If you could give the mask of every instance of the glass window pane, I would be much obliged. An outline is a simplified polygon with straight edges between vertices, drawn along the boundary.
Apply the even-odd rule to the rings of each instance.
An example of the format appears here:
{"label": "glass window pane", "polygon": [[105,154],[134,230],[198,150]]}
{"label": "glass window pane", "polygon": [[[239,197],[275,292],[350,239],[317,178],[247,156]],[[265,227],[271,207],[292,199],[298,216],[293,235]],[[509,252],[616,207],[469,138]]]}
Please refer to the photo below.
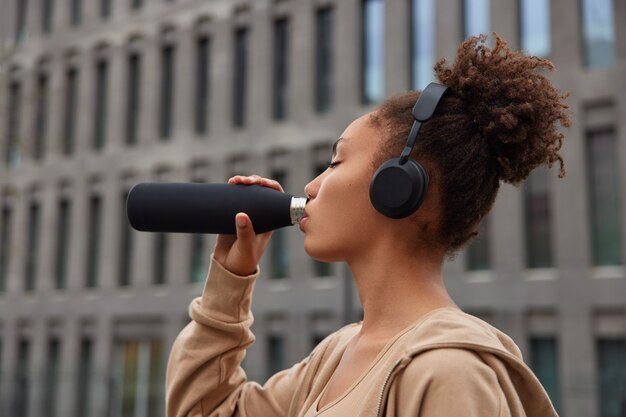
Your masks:
{"label": "glass window pane", "polygon": [[10,207],[3,207],[0,222],[0,292],[6,291],[6,287],[9,268],[9,264],[11,253],[10,249],[11,247],[12,212]]}
{"label": "glass window pane", "polygon": [[[290,267],[290,258],[287,237],[287,230],[284,228],[274,230],[270,243],[269,254],[270,252],[270,278],[284,278],[288,276]],[[276,172],[270,177],[280,183],[286,190],[287,187],[287,177],[285,173],[281,172]]]}
{"label": "glass window pane", "polygon": [[164,389],[165,385],[163,367],[163,344],[161,340],[153,340],[145,343],[149,343],[149,352],[150,356],[149,361],[149,373],[148,378],[149,388],[147,402],[148,400],[148,409],[147,416],[159,416],[163,408],[164,394]]}
{"label": "glass window pane", "polygon": [[57,226],[57,237],[55,263],[55,288],[60,289],[66,288],[68,268],[68,263],[70,239],[70,230],[71,208],[70,201],[63,199],[59,202]]}
{"label": "glass window pane", "polygon": [[590,68],[612,66],[615,60],[615,56],[614,48],[615,38],[613,8],[613,0],[582,0],[582,22],[584,55],[585,65]]}
{"label": "glass window pane", "polygon": [[8,167],[15,167],[19,166],[21,155],[20,132],[21,100],[21,86],[18,82],[10,83],[9,89],[9,93],[7,121],[6,120],[7,126],[5,156],[5,161]]}
{"label": "glass window pane", "polygon": [[435,7],[434,0],[411,0],[411,30],[412,34],[411,39],[411,88],[415,90],[422,89],[430,82],[434,80],[434,72],[433,67],[435,59],[435,32],[434,28],[435,16]]}
{"label": "glass window pane", "polygon": [[89,415],[88,411],[90,406],[92,377],[93,361],[93,343],[91,339],[85,338],[81,340],[80,349],[80,360],[78,372],[76,404],[76,417],[83,417]]}
{"label": "glass window pane", "polygon": [[559,387],[559,373],[557,343],[555,337],[537,337],[531,339],[530,343],[531,353],[531,367],[535,374],[538,378],[548,394],[556,410],[559,411],[560,394]]}
{"label": "glass window pane", "polygon": [[161,85],[160,108],[159,126],[160,138],[165,139],[171,138],[172,133],[174,102],[174,89],[175,49],[173,45],[167,45],[162,48]]}
{"label": "glass window pane", "polygon": [[323,113],[329,111],[332,106],[332,95],[333,85],[332,81],[333,75],[333,9],[330,7],[325,7],[318,10],[316,14],[316,34],[315,57],[316,61],[315,96],[315,108],[318,113]]}
{"label": "glass window pane", "polygon": [[524,185],[524,206],[526,258],[526,266],[530,268],[545,268],[553,266],[552,249],[552,224],[550,202],[550,195],[548,185],[548,169],[542,166],[534,170],[530,175]]}
{"label": "glass window pane", "polygon": [[43,73],[38,76],[37,81],[36,106],[34,141],[33,155],[36,160],[40,160],[44,158],[45,147],[48,112],[48,99],[49,91],[47,74]]}
{"label": "glass window pane", "polygon": [[141,103],[140,98],[141,87],[140,83],[141,59],[138,54],[131,54],[128,59],[127,89],[126,104],[126,136],[125,140],[127,145],[135,145],[138,141],[138,135],[140,107]]}
{"label": "glass window pane", "polygon": [[245,124],[246,114],[246,90],[248,42],[248,30],[245,28],[241,28],[235,31],[234,47],[233,80],[233,97],[232,120],[233,126],[242,128]]}
{"label": "glass window pane", "polygon": [[107,18],[111,15],[112,9],[112,0],[100,0],[100,14],[101,18]]}
{"label": "glass window pane", "polygon": [[16,366],[16,372],[13,401],[11,405],[12,416],[28,416],[28,411],[30,384],[29,376],[30,368],[30,342],[25,339],[20,339],[18,343],[18,360]]}
{"label": "glass window pane", "polygon": [[268,349],[267,356],[268,354],[267,367],[268,367],[267,374],[268,378],[273,375],[282,370],[285,369],[285,341],[283,336],[277,335],[271,335],[268,339]]}
{"label": "glass window pane", "polygon": [[204,234],[191,234],[190,269],[191,272],[190,277],[190,282],[195,283],[200,283],[204,282],[207,272],[204,263],[205,239]]}
{"label": "glass window pane", "polygon": [[620,200],[619,169],[617,157],[617,147],[615,130],[605,130],[603,131],[589,132],[587,136],[587,156],[589,197],[593,258],[594,265],[622,265],[621,252],[621,231]]}
{"label": "glass window pane", "polygon": [[157,233],[154,237],[154,283],[158,285],[166,283],[167,255],[168,239],[166,233]]}
{"label": "glass window pane", "polygon": [[42,26],[42,33],[49,34],[52,30],[53,17],[54,5],[54,0],[43,0],[42,11],[41,10],[42,22],[41,20]]}
{"label": "glass window pane", "polygon": [[88,244],[86,278],[86,288],[97,287],[98,277],[100,244],[101,227],[102,207],[102,202],[100,196],[92,196],[90,199],[89,217]]}
{"label": "glass window pane", "polygon": [[76,128],[76,116],[78,96],[78,71],[72,67],[66,74],[66,81],[64,123],[63,154],[69,155],[74,152]]}
{"label": "glass window pane", "polygon": [[139,342],[135,341],[128,341],[123,344],[122,349],[123,360],[122,379],[122,410],[121,417],[135,417],[135,407],[137,395],[137,387],[139,360]]}
{"label": "glass window pane", "polygon": [[199,37],[196,43],[196,81],[195,104],[195,129],[196,133],[201,134],[206,133],[208,128],[210,75],[210,41],[208,37]]}
{"label": "glass window pane", "polygon": [[489,244],[490,246],[489,237],[489,217],[483,219],[478,231],[478,234],[469,245],[466,250],[466,266],[468,271],[488,270],[491,266]]}
{"label": "glass window pane", "polygon": [[598,383],[599,395],[600,417],[622,417],[626,409],[626,340],[622,339],[598,339],[597,344]]}
{"label": "glass window pane", "polygon": [[490,31],[490,21],[489,0],[464,0],[464,37],[467,38],[471,36],[482,34],[488,34]]}
{"label": "glass window pane", "polygon": [[60,355],[60,343],[58,339],[50,339],[48,343],[48,349],[46,365],[44,398],[43,400],[42,415],[49,417],[56,417],[56,407],[59,387]]}
{"label": "glass window pane", "polygon": [[108,78],[108,62],[103,60],[97,63],[96,68],[95,104],[94,106],[93,149],[99,150],[103,148],[105,143],[107,122],[106,124],[107,112]]}
{"label": "glass window pane", "polygon": [[16,18],[16,30],[15,37],[16,43],[20,43],[25,40],[27,32],[27,18],[28,4],[28,0],[18,0],[15,2],[16,4],[17,13]]}
{"label": "glass window pane", "polygon": [[71,0],[70,15],[70,22],[73,26],[77,26],[81,23],[82,15],[82,0]]}
{"label": "glass window pane", "polygon": [[532,55],[542,57],[547,57],[550,53],[551,44],[550,25],[550,0],[520,0],[520,35],[521,49]]}
{"label": "glass window pane", "polygon": [[24,287],[25,291],[34,291],[36,284],[36,276],[38,260],[40,227],[40,207],[38,203],[32,203],[30,206],[28,220],[28,234],[25,271],[25,278]]}
{"label": "glass window pane", "polygon": [[282,120],[287,117],[288,97],[288,81],[289,73],[288,69],[289,61],[289,20],[286,18],[282,18],[275,21],[274,26],[274,46],[273,51],[274,55],[273,70],[273,118],[276,120]]}
{"label": "glass window pane", "polygon": [[384,95],[384,0],[363,0],[363,14],[362,29],[363,27],[362,40],[363,44],[362,51],[363,58],[362,79],[362,99],[365,104],[375,103],[381,101]]}

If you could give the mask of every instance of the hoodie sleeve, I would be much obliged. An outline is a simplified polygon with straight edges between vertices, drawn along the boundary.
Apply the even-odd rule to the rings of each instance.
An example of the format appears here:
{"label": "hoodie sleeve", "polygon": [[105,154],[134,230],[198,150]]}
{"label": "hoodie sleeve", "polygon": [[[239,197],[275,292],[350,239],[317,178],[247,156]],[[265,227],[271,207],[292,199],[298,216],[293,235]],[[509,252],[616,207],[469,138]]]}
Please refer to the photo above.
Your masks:
{"label": "hoodie sleeve", "polygon": [[253,318],[250,309],[252,292],[258,273],[245,277],[234,275],[225,269],[213,258],[202,296],[192,301],[190,308],[191,322],[183,329],[174,342],[168,361],[166,383],[167,396],[166,405],[168,417],[240,416],[269,417],[286,415],[294,390],[303,376],[307,366],[306,360],[272,377],[263,387],[247,380],[245,373],[240,364],[245,355],[245,351],[255,340],[250,328]]}
{"label": "hoodie sleeve", "polygon": [[398,377],[390,393],[395,412],[398,417],[499,417],[510,416],[503,398],[503,394],[498,382],[497,374],[475,353],[469,350],[452,348],[440,348],[424,352],[413,359]]}

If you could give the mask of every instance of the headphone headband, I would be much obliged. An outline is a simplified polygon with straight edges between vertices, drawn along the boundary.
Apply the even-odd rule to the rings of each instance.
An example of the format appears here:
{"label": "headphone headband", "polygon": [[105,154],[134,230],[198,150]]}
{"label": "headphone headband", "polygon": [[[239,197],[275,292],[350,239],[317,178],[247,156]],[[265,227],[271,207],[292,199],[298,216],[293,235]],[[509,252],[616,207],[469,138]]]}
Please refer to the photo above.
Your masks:
{"label": "headphone headband", "polygon": [[445,86],[437,83],[431,82],[422,92],[418,98],[413,108],[412,113],[414,120],[407,142],[400,156],[400,165],[406,163],[414,147],[418,133],[421,127],[421,124],[429,120],[433,115],[440,100],[448,88]]}

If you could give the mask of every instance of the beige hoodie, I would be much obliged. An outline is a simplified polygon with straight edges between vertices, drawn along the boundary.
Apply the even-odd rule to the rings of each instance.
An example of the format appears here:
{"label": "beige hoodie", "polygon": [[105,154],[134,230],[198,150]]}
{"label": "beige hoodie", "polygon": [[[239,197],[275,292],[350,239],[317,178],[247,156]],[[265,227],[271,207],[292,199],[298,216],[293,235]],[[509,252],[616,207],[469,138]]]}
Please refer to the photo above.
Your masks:
{"label": "beige hoodie", "polygon": [[[354,416],[441,417],[455,416],[474,417],[550,417],[557,416],[542,386],[522,360],[519,350],[509,337],[481,320],[455,309],[445,308],[432,311],[413,326],[385,353],[382,373],[363,380],[367,394],[354,407]],[[193,416],[301,417],[318,398],[336,368],[349,341],[359,330],[360,324],[349,325],[329,336],[303,361],[269,379],[264,386],[248,381],[240,364],[254,337],[250,330],[253,319],[250,309],[252,292],[257,275],[242,277],[231,274],[213,260],[202,297],[193,300],[190,306],[191,323],[183,329],[172,347],[167,370],[167,417]]]}

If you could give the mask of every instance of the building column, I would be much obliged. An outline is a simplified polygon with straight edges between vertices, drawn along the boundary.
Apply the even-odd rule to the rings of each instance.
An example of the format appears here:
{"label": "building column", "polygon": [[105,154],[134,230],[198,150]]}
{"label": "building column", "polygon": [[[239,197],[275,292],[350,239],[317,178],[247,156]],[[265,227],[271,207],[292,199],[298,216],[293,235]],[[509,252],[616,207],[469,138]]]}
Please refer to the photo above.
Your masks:
{"label": "building column", "polygon": [[338,116],[338,120],[352,120],[362,112],[359,106],[361,102],[361,91],[362,53],[361,49],[362,39],[361,2],[357,0],[343,0],[336,3],[336,17],[334,21],[333,46],[335,44],[333,60],[335,73],[333,106]]}
{"label": "building column", "polygon": [[232,88],[233,66],[233,60],[232,53],[234,42],[233,28],[230,22],[225,20],[221,20],[212,23],[211,52],[210,92],[209,105],[211,112],[209,120],[209,140],[213,142],[219,142],[226,143],[228,137],[231,129],[233,92]]}
{"label": "building column", "polygon": [[62,330],[63,334],[61,342],[61,356],[59,388],[57,400],[57,416],[71,416],[75,415],[75,409],[78,390],[78,371],[80,364],[80,336],[78,332],[78,326],[77,319],[72,316],[66,319]]}
{"label": "building column", "polygon": [[[395,94],[405,92],[411,88],[411,76],[410,72],[412,57],[411,43],[407,41],[410,40],[412,35],[410,2],[406,0],[399,1],[385,1],[384,20],[384,52],[385,97]],[[426,86],[419,86],[420,89]]]}
{"label": "building column", "polygon": [[90,416],[109,416],[110,403],[113,397],[112,387],[111,383],[114,370],[112,367],[113,362],[113,350],[114,338],[111,319],[108,315],[99,315],[96,324],[96,331],[92,339],[94,348],[92,382],[91,393]]}
{"label": "building column", "polygon": [[0,364],[1,368],[0,377],[0,415],[9,416],[12,414],[12,408],[13,398],[15,394],[15,376],[17,369],[18,356],[17,347],[18,335],[16,329],[16,322],[14,317],[5,317],[1,329],[0,340],[2,343],[2,350],[0,358]]}
{"label": "building column", "polygon": [[67,287],[71,293],[83,292],[86,282],[85,274],[88,237],[87,239],[89,217],[88,186],[85,178],[79,178],[72,184],[71,193],[71,213],[70,238],[68,256],[68,278]]}
{"label": "building column", "polygon": [[6,284],[7,296],[22,294],[24,293],[24,281],[23,279],[25,271],[24,267],[27,254],[28,226],[28,195],[21,189],[17,189],[15,195],[14,203],[12,206],[13,214],[10,247],[10,259]]}
{"label": "building column", "polygon": [[47,362],[47,345],[46,330],[44,318],[35,318],[32,324],[31,345],[32,346],[29,361],[28,379],[30,388],[28,394],[28,417],[38,417],[43,414],[43,400],[45,395],[45,391],[51,388],[46,386],[48,365]]}
{"label": "building column", "polygon": [[195,102],[194,98],[196,79],[196,58],[194,54],[195,48],[195,32],[193,26],[185,26],[178,28],[176,35],[176,46],[174,70],[174,102],[172,106],[173,112],[173,142],[189,141],[193,138],[195,125],[195,110],[194,106]]}
{"label": "building column", "polygon": [[293,3],[290,15],[290,25],[288,60],[288,76],[289,80],[288,91],[288,100],[287,104],[289,109],[288,119],[297,124],[304,123],[314,117],[316,64],[315,59],[316,32],[315,25],[316,7],[307,0],[298,0]]}
{"label": "building column", "polygon": [[43,187],[39,201],[41,206],[41,214],[39,252],[39,258],[37,270],[37,292],[45,296],[49,296],[54,290],[54,281],[56,241],[58,230],[57,218],[58,214],[57,191],[55,181],[47,181],[43,183]]}
{"label": "building column", "polygon": [[[273,120],[273,41],[274,19],[273,10],[267,6],[266,2],[259,2],[258,6],[252,11],[251,20],[247,23],[248,33],[247,65],[246,74],[246,90],[244,129],[245,133],[254,132],[264,132]],[[252,134],[248,136],[253,142],[250,146],[256,146],[256,135]]]}

